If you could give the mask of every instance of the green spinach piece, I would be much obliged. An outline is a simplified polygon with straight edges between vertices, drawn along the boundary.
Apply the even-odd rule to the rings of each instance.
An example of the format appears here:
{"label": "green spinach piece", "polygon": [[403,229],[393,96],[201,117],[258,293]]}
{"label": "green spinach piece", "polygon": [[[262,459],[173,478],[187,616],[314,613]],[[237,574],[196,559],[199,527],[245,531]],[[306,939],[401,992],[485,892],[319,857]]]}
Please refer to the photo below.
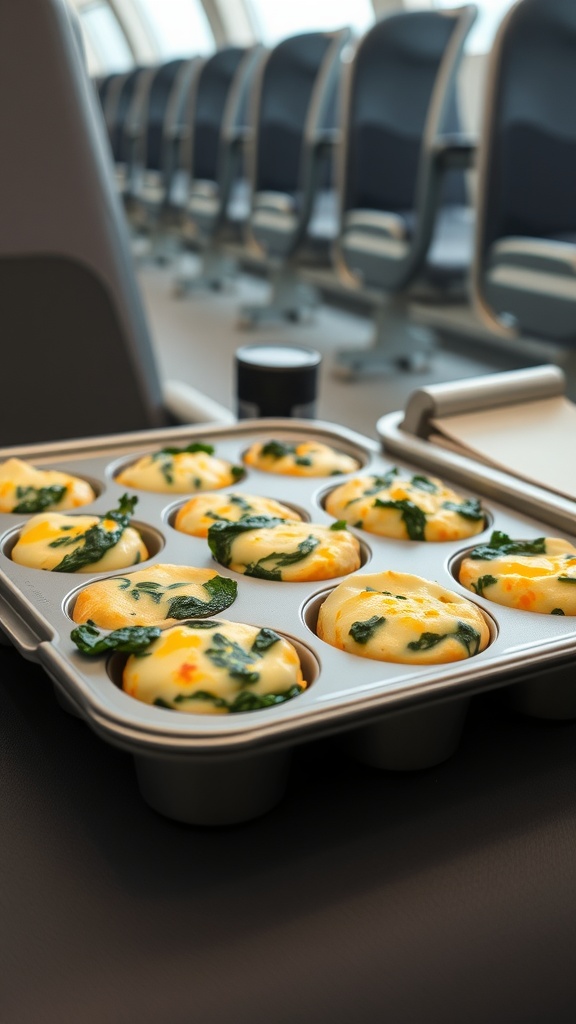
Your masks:
{"label": "green spinach piece", "polygon": [[529,555],[546,554],[546,537],[537,538],[532,541],[515,541],[501,531],[493,531],[488,543],[475,547],[470,553],[470,558],[481,560],[491,560],[507,554]]}
{"label": "green spinach piece", "polygon": [[572,584],[576,584],[576,577],[572,577],[564,575],[560,575],[558,578],[558,581],[564,583]]}
{"label": "green spinach piece", "polygon": [[277,460],[288,455],[293,455],[296,453],[297,445],[287,442],[283,442],[276,440],[272,440],[262,446],[261,454],[266,457],[270,457]]}
{"label": "green spinach piece", "polygon": [[[398,467],[392,467],[384,476],[374,475],[371,477],[372,483],[370,487],[364,491],[362,496],[367,496],[375,494],[384,489],[390,487],[394,479],[399,473]],[[361,499],[352,499],[356,501]]]}
{"label": "green spinach piece", "polygon": [[243,517],[236,522],[220,521],[215,523],[209,528],[207,536],[209,547],[215,559],[220,563],[226,566],[230,564],[232,544],[239,534],[255,529],[277,526],[286,522],[278,517],[263,515]]}
{"label": "green spinach piece", "polygon": [[339,531],[346,530],[348,523],[344,520],[338,520],[331,524],[329,528],[332,531]]}
{"label": "green spinach piece", "polygon": [[560,608],[556,608],[552,610],[550,614],[555,615],[559,615],[564,616],[565,612]]}
{"label": "green spinach piece", "polygon": [[261,657],[257,651],[249,653],[245,652],[239,644],[229,639],[222,633],[215,633],[212,639],[212,646],[206,650],[206,654],[216,666],[226,669],[231,678],[239,678],[244,685],[258,682],[261,674],[254,669],[255,657]]}
{"label": "green spinach piece", "polygon": [[251,650],[254,654],[261,656],[275,644],[280,640],[280,636],[273,630],[266,627],[261,628],[252,645]]}
{"label": "green spinach piece", "polygon": [[[262,709],[282,703],[296,696],[304,690],[300,685],[294,684],[290,689],[277,694],[256,694],[248,690],[241,691],[231,702],[205,691],[198,691],[188,694],[181,694],[174,698],[174,703],[182,703],[193,700],[203,700],[211,703],[218,708],[225,708],[231,713],[236,713]],[[154,703],[160,706],[175,710],[160,698],[157,698]]]}
{"label": "green spinach piece", "polygon": [[215,576],[202,585],[211,597],[207,603],[193,596],[183,596],[174,598],[169,604],[167,618],[184,619],[217,614],[230,606],[237,597],[237,582],[229,578]]}
{"label": "green spinach piece", "polygon": [[112,650],[143,656],[151,642],[159,637],[161,632],[158,627],[143,627],[137,626],[125,627],[106,633],[89,622],[75,628],[70,634],[70,638],[84,655],[95,656],[106,653]]}
{"label": "green spinach piece", "polygon": [[[130,498],[126,493],[120,498],[118,508],[111,511],[100,517],[100,521],[87,529],[83,534],[72,538],[61,538],[50,543],[51,547],[74,544],[83,541],[84,543],[64,557],[62,561],[56,565],[52,571],[59,572],[75,572],[86,565],[90,565],[100,560],[110,548],[116,544],[129,524],[130,518],[138,501],[136,496]],[[102,522],[107,519],[116,522],[116,529],[109,531],[104,529]]]}
{"label": "green spinach piece", "polygon": [[364,645],[372,638],[377,629],[384,625],[386,621],[385,617],[375,615],[364,621],[359,620],[352,623],[349,633],[358,644]]}
{"label": "green spinach piece", "polygon": [[416,475],[411,478],[411,485],[420,490],[430,493],[437,493],[438,489],[437,485],[433,483],[430,479],[423,475]]}
{"label": "green spinach piece", "polygon": [[478,596],[484,596],[484,589],[489,586],[497,583],[498,579],[492,575],[486,574],[478,578],[477,582],[471,581],[471,585]]}
{"label": "green spinach piece", "polygon": [[[319,539],[310,535],[299,543],[295,551],[286,553],[274,552],[245,567],[244,573],[246,576],[277,581],[282,581],[282,568],[294,564],[306,558],[320,543]],[[265,567],[267,561],[276,563],[269,569]]]}
{"label": "green spinach piece", "polygon": [[31,486],[25,487],[19,485],[16,489],[16,496],[18,503],[11,512],[23,514],[40,512],[51,506],[55,505],[62,501],[68,489],[66,485],[55,485],[47,487],[35,488]]}
{"label": "green spinach piece", "polygon": [[409,538],[416,541],[425,541],[426,514],[417,505],[408,499],[403,499],[396,501],[386,501],[376,498],[374,502],[374,507],[392,508],[400,511],[402,520],[404,521]]}
{"label": "green spinach piece", "polygon": [[187,446],[181,447],[165,447],[153,455],[153,459],[157,458],[165,454],[171,456],[181,454],[191,454],[199,452],[203,452],[210,455],[214,454],[215,449],[213,445],[201,443],[192,443]]}
{"label": "green spinach piece", "polygon": [[440,634],[431,632],[424,632],[417,641],[412,641],[407,644],[408,649],[416,651],[429,650],[444,640],[452,637],[462,644],[466,650],[469,657],[477,653],[479,649],[481,636],[479,632],[467,623],[459,621],[456,630],[452,632],[444,634]]}
{"label": "green spinach piece", "polygon": [[448,510],[455,512],[464,518],[474,521],[479,521],[485,519],[484,511],[482,510],[481,503],[478,499],[469,499],[460,503],[449,501],[444,502],[442,507]]}

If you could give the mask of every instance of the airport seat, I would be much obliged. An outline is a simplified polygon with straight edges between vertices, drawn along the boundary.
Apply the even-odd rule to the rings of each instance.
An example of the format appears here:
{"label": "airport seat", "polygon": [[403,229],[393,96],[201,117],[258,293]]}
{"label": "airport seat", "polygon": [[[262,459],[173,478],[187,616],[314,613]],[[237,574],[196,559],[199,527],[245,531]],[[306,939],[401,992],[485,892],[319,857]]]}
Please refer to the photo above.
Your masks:
{"label": "airport seat", "polygon": [[496,37],[489,65],[478,178],[478,221],[473,279],[475,301],[480,315],[495,335],[512,338],[527,337],[564,346],[569,360],[573,358],[576,344],[576,123],[572,101],[576,92],[576,7],[561,0],[522,0],[506,16]]}
{"label": "airport seat", "polygon": [[150,230],[154,225],[174,183],[173,176],[177,168],[170,149],[170,132],[174,119],[177,119],[196,67],[196,58],[172,60],[158,67],[149,81],[147,90],[133,105],[125,130],[128,137],[129,155],[129,174],[124,193],[124,201],[129,220],[137,229]]}
{"label": "airport seat", "polygon": [[193,276],[180,274],[176,284],[176,295],[182,295],[197,287],[221,288],[233,271],[233,261],[222,249],[227,241],[241,242],[249,210],[249,192],[243,157],[248,125],[250,100],[254,77],[265,52],[262,46],[246,48],[232,46],[221,49],[205,62],[200,71],[188,113],[188,140],[184,163],[188,171],[189,183],[185,204],[181,211],[181,238],[185,245],[199,252],[201,257],[201,270]]}
{"label": "airport seat", "polygon": [[339,115],[339,90],[344,49],[351,39],[350,29],[345,28],[339,31],[303,33],[284,40],[271,51],[264,64],[255,91],[253,133],[248,156],[251,187],[251,211],[247,226],[248,244],[255,248],[265,260],[271,285],[271,299],[267,305],[243,307],[240,312],[240,325],[246,327],[277,320],[297,320],[308,312],[315,302],[314,291],[300,281],[297,268],[308,260],[321,262],[322,249],[328,262],[329,243],[337,232],[336,205],[331,173],[334,133]]}
{"label": "airport seat", "polygon": [[130,176],[130,162],[132,150],[128,128],[129,121],[136,118],[136,114],[144,103],[155,69],[150,67],[138,66],[127,72],[117,75],[110,84],[104,108],[105,121],[112,151],[117,188],[122,196]]}
{"label": "airport seat", "polygon": [[407,324],[407,306],[416,295],[429,301],[461,295],[469,277],[473,246],[473,215],[467,202],[463,167],[469,164],[475,149],[458,134],[457,75],[465,39],[476,17],[476,7],[470,5],[442,11],[416,11],[393,14],[379,21],[360,41],[348,70],[344,87],[342,141],[340,152],[340,232],[334,248],[334,261],[340,278],[347,288],[366,291],[374,300],[375,337],[372,347],[364,351],[338,352],[335,366],[344,375],[370,374],[399,366],[425,366],[431,346],[430,334]]}
{"label": "airport seat", "polygon": [[[0,5],[0,119],[3,141],[3,187],[0,191],[0,292],[2,299],[4,395],[0,406],[0,437],[4,446],[160,427],[173,420],[167,401],[170,390],[178,392],[178,417],[186,416],[183,389],[161,387],[130,252],[125,220],[110,170],[110,152],[98,99],[88,76],[73,25],[75,17],[63,0],[27,0],[26,4]],[[42,188],[38,187],[38,152],[42,152]]]}

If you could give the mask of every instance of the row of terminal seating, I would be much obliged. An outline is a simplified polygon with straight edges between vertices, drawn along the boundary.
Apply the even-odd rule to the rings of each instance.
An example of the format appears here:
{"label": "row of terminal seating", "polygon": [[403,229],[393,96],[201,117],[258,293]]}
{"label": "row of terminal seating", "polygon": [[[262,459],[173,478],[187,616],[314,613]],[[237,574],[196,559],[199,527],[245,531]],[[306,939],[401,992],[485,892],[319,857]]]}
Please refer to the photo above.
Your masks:
{"label": "row of terminal seating", "polygon": [[309,33],[286,39],[272,50],[229,47],[204,60],[174,61],[157,69],[143,68],[98,83],[127,213],[134,224],[160,234],[175,227],[182,242],[202,251],[205,265],[199,279],[179,281],[181,293],[204,282],[219,287],[228,271],[234,248],[263,257],[272,285],[270,304],[241,310],[244,327],[276,319],[300,319],[314,298],[301,273],[305,267],[331,268],[344,286],[372,297],[376,330],[372,351],[338,354],[338,361],[352,373],[377,371],[392,361],[411,364],[425,360],[429,340],[406,335],[406,305],[415,297],[430,301],[464,296],[469,288],[476,246],[474,278],[483,311],[494,331],[503,335],[521,332],[560,342],[576,339],[574,151],[576,124],[570,100],[576,75],[576,12],[562,0],[521,0],[504,24],[491,57],[479,167],[479,222],[468,200],[465,173],[476,161],[477,146],[460,132],[456,89],[464,44],[477,12],[473,5],[444,11],[403,12],[382,19],[358,42],[347,29],[332,33]]}

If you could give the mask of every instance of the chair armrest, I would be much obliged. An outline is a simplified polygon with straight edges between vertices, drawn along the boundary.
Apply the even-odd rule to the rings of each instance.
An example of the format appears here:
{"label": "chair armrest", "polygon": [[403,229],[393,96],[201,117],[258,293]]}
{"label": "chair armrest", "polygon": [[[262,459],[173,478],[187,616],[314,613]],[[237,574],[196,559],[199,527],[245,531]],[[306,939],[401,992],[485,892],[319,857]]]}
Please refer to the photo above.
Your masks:
{"label": "chair armrest", "polygon": [[236,418],[231,411],[191,386],[179,381],[171,380],[163,382],[162,393],[164,405],[180,423],[210,422],[214,423],[229,424],[236,422]]}

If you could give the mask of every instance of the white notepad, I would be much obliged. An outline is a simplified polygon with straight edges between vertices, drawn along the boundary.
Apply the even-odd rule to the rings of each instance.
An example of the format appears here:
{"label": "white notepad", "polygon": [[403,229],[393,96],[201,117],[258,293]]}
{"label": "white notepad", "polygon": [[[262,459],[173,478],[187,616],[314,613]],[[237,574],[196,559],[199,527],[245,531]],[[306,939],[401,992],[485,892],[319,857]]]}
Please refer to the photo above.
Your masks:
{"label": "white notepad", "polygon": [[572,499],[576,499],[576,405],[561,396],[500,407],[432,420],[433,432],[429,435],[429,440],[503,470],[537,485],[545,487]]}

